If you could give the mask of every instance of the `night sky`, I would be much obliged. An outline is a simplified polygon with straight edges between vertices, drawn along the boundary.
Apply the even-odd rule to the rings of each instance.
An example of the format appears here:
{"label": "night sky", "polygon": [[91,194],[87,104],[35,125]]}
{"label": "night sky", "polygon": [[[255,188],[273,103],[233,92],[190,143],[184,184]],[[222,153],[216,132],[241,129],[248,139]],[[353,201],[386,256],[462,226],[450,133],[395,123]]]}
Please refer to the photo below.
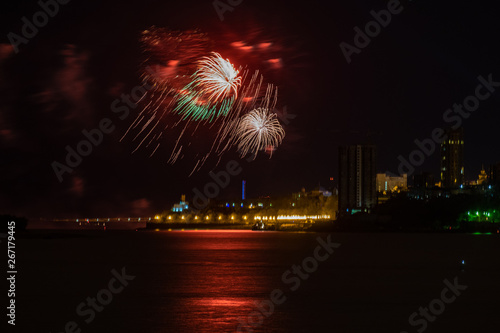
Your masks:
{"label": "night sky", "polygon": [[[304,188],[309,190],[318,185],[331,186],[330,177],[337,179],[338,145],[372,143],[378,147],[378,172],[398,172],[398,155],[406,157],[416,148],[414,140],[430,138],[433,128],[450,126],[443,121],[445,111],[474,93],[480,75],[500,82],[500,25],[497,8],[484,1],[456,1],[440,4],[427,0],[402,1],[403,12],[392,16],[391,22],[348,64],[339,46],[341,42],[353,44],[355,26],[362,28],[372,19],[369,11],[386,9],[386,2],[356,0],[334,4],[281,1],[244,1],[220,20],[211,1],[109,1],[105,2],[73,0],[59,8],[59,12],[15,54],[7,37],[9,32],[20,34],[23,15],[30,19],[40,8],[36,1],[12,1],[4,5],[1,12],[0,79],[1,92],[0,107],[0,213],[11,213],[30,217],[145,216],[167,209],[184,193],[190,201],[194,187],[202,188],[210,179],[208,172],[221,170],[232,158],[238,160],[243,170],[219,196],[221,200],[239,195],[241,179],[247,180],[247,197],[286,195]],[[110,111],[110,103],[140,83],[140,65],[144,56],[139,41],[141,32],[154,25],[175,30],[199,29],[208,34],[224,57],[237,59],[256,69],[261,69],[265,79],[279,86],[278,110],[285,108],[294,118],[284,125],[287,136],[271,157],[261,153],[254,162],[239,159],[235,147],[224,154],[217,167],[213,160],[189,178],[194,161],[182,159],[173,165],[167,164],[169,151],[161,150],[150,158],[151,151],[139,150],[133,154],[134,144],[120,139],[135,118],[134,113],[122,121]],[[500,88],[464,121],[466,179],[475,180],[482,166],[500,162],[499,127]],[[60,183],[52,170],[52,161],[64,162],[66,145],[75,146],[82,138],[82,130],[96,128],[102,118],[111,118],[116,129]],[[268,51],[249,51],[244,54],[229,45],[240,40],[249,45],[271,41],[274,47]],[[437,150],[416,172],[429,171],[439,176],[439,154]],[[264,64],[270,59],[281,59],[277,69]],[[194,139],[204,140],[200,131]]]}

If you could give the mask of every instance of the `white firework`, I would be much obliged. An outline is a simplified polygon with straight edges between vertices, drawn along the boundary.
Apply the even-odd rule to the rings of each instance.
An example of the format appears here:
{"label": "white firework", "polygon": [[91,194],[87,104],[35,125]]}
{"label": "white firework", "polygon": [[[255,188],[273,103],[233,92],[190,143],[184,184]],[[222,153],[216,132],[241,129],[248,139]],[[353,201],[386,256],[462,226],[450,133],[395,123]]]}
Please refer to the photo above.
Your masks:
{"label": "white firework", "polygon": [[285,135],[285,131],[279,122],[276,113],[270,113],[267,108],[257,108],[242,117],[238,125],[236,132],[237,136],[238,150],[242,158],[249,153],[253,154],[255,158],[259,150],[267,150],[272,152],[282,141]]}
{"label": "white firework", "polygon": [[194,86],[203,89],[203,94],[208,97],[208,101],[219,101],[228,97],[233,93],[235,98],[237,98],[238,92],[238,88],[241,84],[241,77],[238,76],[239,72],[228,59],[224,59],[217,53],[213,53],[212,57],[204,57],[200,62],[200,67],[195,75]]}

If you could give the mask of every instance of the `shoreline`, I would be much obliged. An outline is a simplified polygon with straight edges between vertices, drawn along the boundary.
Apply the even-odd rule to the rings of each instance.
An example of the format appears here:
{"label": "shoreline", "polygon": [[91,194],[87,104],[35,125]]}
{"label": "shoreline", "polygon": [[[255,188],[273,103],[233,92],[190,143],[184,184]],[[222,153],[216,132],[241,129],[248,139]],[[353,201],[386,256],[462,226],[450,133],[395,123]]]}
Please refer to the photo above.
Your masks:
{"label": "shoreline", "polygon": [[[105,230],[99,229],[70,229],[66,228],[60,229],[55,228],[53,229],[46,228],[40,229],[29,228],[26,230],[20,230],[16,232],[17,236],[21,238],[30,238],[38,235],[43,237],[52,238],[62,235],[74,235],[74,237],[89,235],[97,235],[127,233],[134,232],[169,231],[226,231],[230,230],[237,231],[252,231],[252,226],[244,224],[212,225],[214,224],[157,224],[149,225],[143,228],[131,229],[109,229]],[[500,235],[498,226],[487,228],[481,228],[442,230],[437,230],[422,228],[386,228],[373,226],[370,228],[366,228],[353,226],[347,227],[329,224],[331,225],[315,225],[305,230],[294,229],[270,230],[258,230],[255,232],[297,232],[320,233],[341,233],[364,234],[464,234],[491,235]]]}

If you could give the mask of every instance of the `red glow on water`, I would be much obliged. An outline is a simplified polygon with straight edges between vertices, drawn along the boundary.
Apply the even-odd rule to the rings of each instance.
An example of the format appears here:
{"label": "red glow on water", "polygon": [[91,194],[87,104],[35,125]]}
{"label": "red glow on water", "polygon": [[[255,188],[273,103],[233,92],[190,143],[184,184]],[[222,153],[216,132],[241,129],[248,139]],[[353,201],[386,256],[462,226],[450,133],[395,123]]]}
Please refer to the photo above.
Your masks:
{"label": "red glow on water", "polygon": [[196,305],[200,306],[207,306],[228,307],[234,307],[241,306],[252,305],[251,301],[245,299],[229,298],[207,298],[209,299],[204,299],[196,301]]}
{"label": "red glow on water", "polygon": [[253,233],[253,231],[244,229],[245,230],[237,229],[193,229],[183,230],[185,229],[179,230],[174,230],[176,229],[169,231],[170,232],[184,232],[203,233]]}
{"label": "red glow on water", "polygon": [[249,102],[253,100],[253,97],[244,97],[243,100],[243,102]]}

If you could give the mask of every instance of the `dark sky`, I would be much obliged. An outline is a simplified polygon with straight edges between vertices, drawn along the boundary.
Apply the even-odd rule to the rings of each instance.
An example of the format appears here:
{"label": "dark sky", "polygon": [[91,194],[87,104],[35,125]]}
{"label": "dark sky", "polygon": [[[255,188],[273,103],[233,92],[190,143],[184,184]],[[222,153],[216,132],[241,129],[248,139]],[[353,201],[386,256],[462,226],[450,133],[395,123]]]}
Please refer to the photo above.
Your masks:
{"label": "dark sky", "polygon": [[[9,45],[8,32],[21,33],[23,15],[31,19],[40,8],[36,1],[13,1],[3,6],[1,15],[0,82],[2,97],[0,101],[0,212],[39,217],[65,216],[69,217],[147,215],[169,208],[184,192],[191,199],[194,187],[202,188],[210,179],[208,172],[221,170],[231,159],[237,159],[243,170],[218,197],[223,199],[239,194],[241,179],[247,179],[248,197],[284,195],[321,184],[328,186],[330,177],[337,179],[337,153],[339,145],[371,142],[378,147],[378,172],[398,172],[398,155],[406,157],[416,148],[414,141],[429,138],[433,129],[448,126],[442,118],[445,111],[474,93],[480,75],[500,81],[499,19],[497,7],[482,1],[456,1],[438,4],[428,0],[402,1],[403,10],[358,54],[352,55],[352,62],[348,65],[339,46],[340,42],[353,43],[355,25],[362,28],[371,20],[370,11],[386,9],[386,2],[356,0],[335,4],[280,1],[244,1],[220,21],[211,1],[73,1],[59,7],[59,12],[15,53]],[[264,78],[280,87],[278,106],[294,116],[285,127],[287,135],[272,157],[261,153],[254,162],[239,159],[234,148],[224,154],[218,166],[208,162],[200,171],[188,177],[194,161],[183,160],[169,166],[166,150],[149,157],[151,151],[141,150],[131,154],[135,146],[129,141],[119,141],[136,115],[121,120],[109,109],[113,100],[140,83],[140,67],[143,56],[139,40],[141,32],[154,25],[175,30],[199,29],[209,35],[218,50],[228,50],[231,42],[240,41],[247,43],[273,42],[273,54],[253,53],[248,55],[248,65],[256,69],[268,59],[280,58],[283,65],[280,69],[261,68]],[[500,91],[494,93],[464,122],[466,179],[476,179],[482,164],[488,165],[500,161],[498,125],[500,100]],[[96,128],[102,118],[111,118],[116,129],[60,183],[52,170],[52,161],[64,162],[66,145],[74,146],[83,138],[81,130]],[[436,151],[417,171],[439,172],[439,156]],[[201,131],[193,140],[203,140]]]}

